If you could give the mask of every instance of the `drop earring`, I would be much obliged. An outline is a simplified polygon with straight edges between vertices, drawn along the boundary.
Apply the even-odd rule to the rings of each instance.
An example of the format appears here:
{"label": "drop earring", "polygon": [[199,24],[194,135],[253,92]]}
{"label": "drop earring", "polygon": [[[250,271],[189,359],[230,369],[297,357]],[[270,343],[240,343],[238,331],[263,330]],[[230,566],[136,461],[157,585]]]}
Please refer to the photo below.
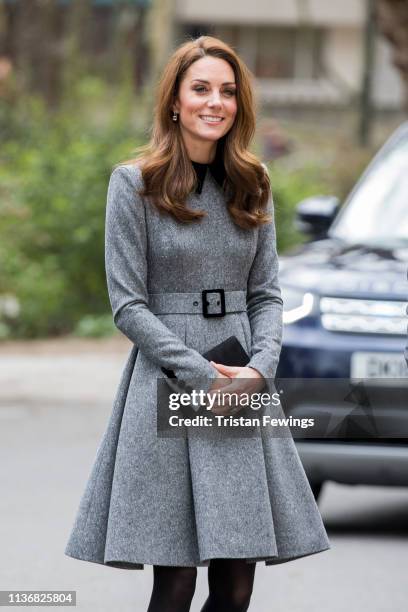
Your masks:
{"label": "drop earring", "polygon": [[178,115],[174,110],[173,112],[173,116],[172,118],[174,122],[177,122]]}

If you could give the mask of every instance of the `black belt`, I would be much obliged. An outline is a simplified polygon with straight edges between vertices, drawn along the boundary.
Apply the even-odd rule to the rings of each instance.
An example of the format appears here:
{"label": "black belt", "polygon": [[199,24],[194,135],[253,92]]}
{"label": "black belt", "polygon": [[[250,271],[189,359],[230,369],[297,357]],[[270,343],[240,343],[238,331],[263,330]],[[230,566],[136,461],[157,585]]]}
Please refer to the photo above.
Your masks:
{"label": "black belt", "polygon": [[247,307],[246,302],[246,291],[224,291],[224,289],[206,289],[200,292],[186,293],[149,293],[149,309],[155,314],[200,314],[206,317],[220,317],[230,313],[246,311]]}

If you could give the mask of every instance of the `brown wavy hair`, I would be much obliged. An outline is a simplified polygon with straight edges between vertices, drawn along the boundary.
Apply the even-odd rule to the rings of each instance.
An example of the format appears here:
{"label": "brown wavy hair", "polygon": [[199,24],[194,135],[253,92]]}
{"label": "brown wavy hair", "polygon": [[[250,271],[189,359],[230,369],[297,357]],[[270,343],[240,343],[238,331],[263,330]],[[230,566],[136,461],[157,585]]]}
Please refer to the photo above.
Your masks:
{"label": "brown wavy hair", "polygon": [[208,213],[186,207],[186,199],[196,185],[197,178],[182,137],[178,122],[172,121],[172,108],[185,72],[194,62],[205,56],[220,58],[230,63],[235,75],[237,96],[237,111],[234,122],[228,133],[217,141],[217,152],[223,160],[226,173],[223,189],[226,196],[228,210],[233,220],[239,226],[246,229],[271,221],[271,217],[265,212],[271,189],[268,175],[258,158],[248,150],[255,131],[255,106],[251,82],[252,74],[232,48],[221,40],[208,36],[202,36],[179,46],[170,58],[157,85],[156,102],[150,140],[148,144],[135,150],[140,152],[137,157],[121,163],[140,163],[144,185],[140,195],[150,199],[160,212],[170,214],[183,223],[199,220]]}

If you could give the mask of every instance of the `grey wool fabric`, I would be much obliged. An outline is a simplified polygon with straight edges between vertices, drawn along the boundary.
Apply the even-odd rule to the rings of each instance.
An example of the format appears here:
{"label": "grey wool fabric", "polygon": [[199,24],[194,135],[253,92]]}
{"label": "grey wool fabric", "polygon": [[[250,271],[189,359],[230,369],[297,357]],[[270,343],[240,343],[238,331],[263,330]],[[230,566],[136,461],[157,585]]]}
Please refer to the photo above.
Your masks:
{"label": "grey wool fabric", "polygon": [[[254,367],[267,379],[274,379],[281,347],[282,327],[282,302],[278,279],[278,263],[274,222],[248,230],[238,227],[228,213],[225,194],[211,172],[207,172],[199,192],[192,192],[187,199],[188,207],[206,211],[207,215],[197,222],[184,224],[165,214],[161,214],[138,192],[143,185],[140,167],[129,164],[114,169],[109,182],[106,214],[105,259],[108,290],[115,324],[133,343],[123,371],[109,420],[83,493],[65,551],[69,557],[120,568],[143,569],[144,565],[207,566],[212,558],[244,558],[248,561],[265,561],[266,565],[282,563],[329,549],[330,545],[320,514],[292,437],[257,436],[213,438],[191,434],[185,437],[163,438],[157,436],[157,378],[164,378],[161,367],[172,370],[180,381],[201,381],[200,388],[208,392],[217,371],[201,354],[234,334],[250,356],[249,366]],[[214,288],[246,292],[246,311],[229,312],[221,317],[204,318],[202,312],[156,314],[148,308],[151,294],[192,293]],[[268,202],[268,211],[273,215],[273,199]]]}

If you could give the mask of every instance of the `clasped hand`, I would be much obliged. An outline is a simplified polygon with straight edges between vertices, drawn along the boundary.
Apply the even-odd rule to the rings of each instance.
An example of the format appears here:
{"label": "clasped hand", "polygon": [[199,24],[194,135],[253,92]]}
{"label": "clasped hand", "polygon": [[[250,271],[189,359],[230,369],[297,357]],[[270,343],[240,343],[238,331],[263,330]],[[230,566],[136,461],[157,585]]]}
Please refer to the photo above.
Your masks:
{"label": "clasped hand", "polygon": [[[209,394],[220,391],[220,403],[215,402],[211,410],[214,414],[225,416],[234,415],[245,407],[240,405],[240,395],[245,393],[249,395],[263,389],[265,385],[265,379],[255,368],[244,366],[246,367],[229,366],[211,361],[212,366],[217,370],[218,374],[212,385],[208,391]],[[224,390],[226,394],[225,402],[222,398]],[[232,398],[227,394],[233,394]]]}

